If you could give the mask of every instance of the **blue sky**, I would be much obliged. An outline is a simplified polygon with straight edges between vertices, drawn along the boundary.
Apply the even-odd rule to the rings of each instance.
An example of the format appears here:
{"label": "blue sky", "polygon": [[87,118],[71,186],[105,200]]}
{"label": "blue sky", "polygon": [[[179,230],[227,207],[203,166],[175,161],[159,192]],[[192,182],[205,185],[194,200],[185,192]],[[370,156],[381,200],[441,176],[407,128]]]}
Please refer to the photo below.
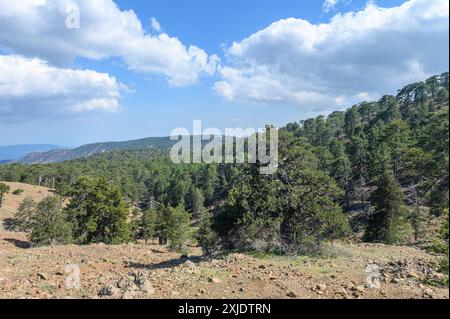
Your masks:
{"label": "blue sky", "polygon": [[[74,2],[80,7],[80,30],[60,30],[55,26],[62,13],[53,7],[40,4],[28,9],[46,19],[28,21],[22,8],[12,8],[9,0],[0,0],[0,9],[10,9],[16,16],[13,25],[0,13],[0,58],[8,76],[0,76],[0,145],[49,143],[66,146],[75,146],[91,142],[134,139],[150,136],[167,136],[176,127],[191,128],[193,120],[201,119],[204,127],[216,127],[222,130],[229,127],[262,127],[268,123],[280,126],[290,122],[348,107],[365,99],[376,99],[383,93],[395,94],[395,90],[408,82],[422,80],[428,75],[448,71],[448,4],[441,0],[377,1],[344,0],[330,1],[328,9],[323,1],[273,0],[220,1],[196,0],[189,1],[179,0],[150,1],[134,0],[100,1],[111,12],[109,20],[102,20],[103,8],[94,8],[82,0]],[[206,58],[205,62],[180,62],[173,66],[171,61],[179,59],[178,48],[186,49],[185,59],[192,58],[191,45],[199,49]],[[88,70],[102,75],[101,85],[91,79],[92,73],[76,72],[70,84],[60,80],[62,74],[67,75],[68,70]],[[121,32],[131,23],[120,24],[117,17],[142,25],[145,30]],[[34,41],[28,24],[35,23],[34,29],[43,33],[42,41]],[[52,90],[29,81],[39,82],[51,81]],[[16,93],[1,88],[6,81],[6,87],[23,88]],[[22,68],[31,74],[24,79],[17,74]],[[161,29],[152,28],[151,17],[159,22]],[[178,43],[177,49],[167,44],[176,38]],[[106,31],[94,33],[99,24]],[[131,17],[126,13],[129,9],[136,14]],[[163,40],[155,41],[163,34],[168,36]]]}

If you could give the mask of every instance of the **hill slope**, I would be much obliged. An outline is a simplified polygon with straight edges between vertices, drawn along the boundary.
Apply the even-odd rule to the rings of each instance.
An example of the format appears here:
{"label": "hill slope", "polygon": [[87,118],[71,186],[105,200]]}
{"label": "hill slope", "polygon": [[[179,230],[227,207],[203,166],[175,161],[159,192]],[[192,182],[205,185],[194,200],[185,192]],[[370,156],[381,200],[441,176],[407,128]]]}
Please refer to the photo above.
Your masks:
{"label": "hill slope", "polygon": [[17,160],[18,163],[31,164],[40,164],[60,162],[87,157],[98,154],[114,151],[130,150],[149,149],[162,149],[162,150],[170,148],[175,142],[171,141],[169,137],[151,137],[147,138],[120,142],[110,142],[89,144],[83,145],[74,149],[53,150],[46,152],[39,152],[31,153]]}
{"label": "hill slope", "polygon": [[26,155],[33,152],[45,152],[56,149],[62,149],[62,147],[54,145],[44,144],[40,144],[34,145],[18,145],[4,146],[0,146],[0,163],[4,163],[10,161],[16,160]]}
{"label": "hill slope", "polygon": [[[426,279],[440,275],[433,270],[434,256],[412,247],[390,246],[375,244],[344,244],[338,242],[329,247],[327,255],[322,257],[287,257],[271,256],[259,257],[242,254],[229,254],[214,259],[201,257],[199,248],[191,246],[191,256],[187,259],[181,259],[179,254],[167,251],[166,247],[153,244],[147,245],[141,243],[110,246],[99,244],[84,246],[69,245],[52,247],[30,248],[26,233],[6,231],[0,228],[0,298],[98,298],[101,291],[111,293],[102,298],[221,298],[244,299],[298,298],[302,299],[331,298],[345,299],[364,298],[418,298],[449,298],[448,289],[431,287],[421,283]],[[7,183],[13,190],[18,188],[25,189],[21,196],[6,194],[4,205],[0,210],[0,225],[13,216],[23,198],[30,196],[37,201],[51,193],[47,188],[18,183]],[[365,284],[367,277],[366,268],[371,260],[381,267],[381,288],[367,288]],[[80,270],[80,288],[75,289],[65,286],[69,273],[67,265],[77,265]]]}

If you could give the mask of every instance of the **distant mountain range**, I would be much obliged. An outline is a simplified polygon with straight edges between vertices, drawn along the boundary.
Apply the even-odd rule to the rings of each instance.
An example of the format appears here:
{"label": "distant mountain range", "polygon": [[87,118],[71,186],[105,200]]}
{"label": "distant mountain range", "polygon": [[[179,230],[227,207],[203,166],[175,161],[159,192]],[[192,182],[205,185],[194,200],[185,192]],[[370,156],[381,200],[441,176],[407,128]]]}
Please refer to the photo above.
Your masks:
{"label": "distant mountain range", "polygon": [[29,153],[17,159],[13,162],[28,164],[42,164],[60,162],[86,157],[102,153],[115,151],[148,149],[150,148],[163,150],[171,148],[177,141],[171,141],[169,137],[150,137],[141,139],[121,142],[111,142],[88,144],[72,149],[54,148],[46,151],[28,152]]}
{"label": "distant mountain range", "polygon": [[35,152],[45,152],[56,149],[64,149],[63,147],[54,145],[44,144],[40,144],[38,145],[18,145],[4,146],[0,146],[0,164],[9,162],[17,160],[30,153]]}

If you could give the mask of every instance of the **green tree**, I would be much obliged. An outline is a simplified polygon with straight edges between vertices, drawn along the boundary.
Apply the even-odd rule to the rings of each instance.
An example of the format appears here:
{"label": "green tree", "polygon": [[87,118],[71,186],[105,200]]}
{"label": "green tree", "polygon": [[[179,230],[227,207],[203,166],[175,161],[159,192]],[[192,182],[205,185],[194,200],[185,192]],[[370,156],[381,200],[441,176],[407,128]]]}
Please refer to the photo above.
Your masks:
{"label": "green tree", "polygon": [[218,182],[217,170],[217,166],[214,164],[209,164],[211,165],[207,165],[203,170],[202,183],[203,196],[204,195],[206,205],[210,205],[212,204],[214,200],[214,196],[216,187],[216,183]]}
{"label": "green tree", "polygon": [[26,232],[31,231],[32,225],[32,219],[35,212],[36,207],[36,203],[34,201],[31,197],[26,197],[21,203],[18,208],[17,212],[16,212],[14,217],[15,223],[16,228],[20,231],[22,231]]}
{"label": "green tree", "polygon": [[332,142],[330,146],[330,150],[333,159],[331,165],[331,176],[336,180],[338,184],[345,192],[345,196],[344,200],[345,206],[349,210],[351,203],[350,193],[351,163],[345,151],[345,147],[344,143],[340,140],[336,138]]}
{"label": "green tree", "polygon": [[346,234],[350,231],[347,219],[339,206],[337,199],[342,196],[342,191],[331,177],[321,171],[316,169],[314,163],[318,160],[310,152],[307,145],[292,146],[289,142],[290,138],[285,139],[281,136],[280,149],[281,157],[280,166],[277,173],[279,182],[274,185],[277,190],[278,208],[281,214],[280,234],[284,245],[305,252],[316,252],[326,240],[339,237]]}
{"label": "green tree", "polygon": [[66,209],[67,213],[74,227],[74,237],[78,243],[82,244],[97,243],[102,242],[108,244],[118,244],[129,241],[131,238],[130,226],[128,222],[128,208],[123,199],[120,190],[110,184],[106,178],[80,177],[75,183],[67,195],[70,201]]}
{"label": "green tree", "polygon": [[30,226],[31,230],[29,237],[30,241],[35,245],[39,246],[46,245],[54,245],[70,243],[72,238],[71,233],[71,225],[67,220],[67,216],[63,208],[63,203],[61,198],[54,196],[50,196],[45,198],[40,202],[37,205],[32,215]]}
{"label": "green tree", "polygon": [[187,245],[192,237],[192,230],[190,225],[191,221],[190,214],[181,205],[175,208],[170,208],[170,214],[168,224],[168,232],[169,248],[174,251],[182,253],[187,253]]}
{"label": "green tree", "polygon": [[192,202],[193,215],[194,213],[195,218],[200,219],[202,216],[203,212],[205,209],[204,205],[205,201],[205,199],[201,191],[201,190],[194,186],[191,192]]}
{"label": "green tree", "polygon": [[155,210],[147,210],[149,211],[145,211],[142,215],[141,225],[142,231],[142,236],[145,241],[145,245],[150,240],[156,237],[157,233],[157,214]]}
{"label": "green tree", "polygon": [[354,191],[356,195],[359,200],[362,210],[365,211],[367,207],[366,202],[366,192],[365,188],[367,184],[368,178],[368,164],[369,166],[368,142],[367,138],[364,132],[360,126],[355,129],[355,134],[351,138],[349,149],[349,157],[351,161],[352,165],[353,174],[352,179],[352,183]]}
{"label": "green tree", "polygon": [[199,245],[203,250],[204,253],[208,254],[212,252],[216,246],[218,239],[217,233],[213,229],[213,216],[209,213],[204,210],[200,221],[198,230],[195,236]]}
{"label": "green tree", "polygon": [[132,208],[130,228],[132,236],[134,240],[137,240],[142,238],[143,234],[142,224],[142,220],[143,214],[140,209],[136,208]]}
{"label": "green tree", "polygon": [[156,234],[159,239],[159,244],[162,245],[166,245],[168,240],[170,223],[172,211],[173,208],[169,206],[162,206],[159,210],[157,215],[156,224]]}
{"label": "green tree", "polygon": [[338,204],[337,199],[342,196],[342,192],[331,177],[318,170],[318,160],[314,153],[314,148],[303,140],[295,138],[292,132],[280,131],[280,165],[276,174],[272,176],[266,176],[259,174],[259,165],[247,165],[239,180],[230,191],[223,207],[215,216],[214,227],[223,241],[240,249],[274,250],[282,250],[286,252],[307,252],[316,251],[324,241],[341,236],[349,231],[348,223]]}
{"label": "green tree", "polygon": [[370,241],[381,242],[388,244],[399,244],[405,242],[412,233],[411,226],[408,221],[408,212],[405,206],[405,197],[401,191],[400,186],[391,173],[385,171],[378,179],[376,184],[377,188],[372,194],[370,199],[374,209],[374,213],[367,227],[365,238]]}
{"label": "green tree", "polygon": [[9,193],[10,190],[10,186],[6,185],[8,184],[0,183],[0,208],[1,208],[3,204],[4,196],[5,194]]}
{"label": "green tree", "polygon": [[423,195],[428,199],[428,203],[435,215],[441,214],[444,209],[448,208],[449,204],[449,134],[448,109],[431,114],[425,126],[421,129],[419,141],[425,151],[430,154],[429,160],[425,162],[426,166],[424,174],[424,184],[421,186]]}
{"label": "green tree", "polygon": [[406,123],[400,120],[393,120],[389,125],[385,127],[383,134],[383,138],[382,143],[386,143],[389,147],[391,151],[391,159],[394,176],[398,178],[401,170],[404,166],[404,157],[407,150],[411,145],[410,129]]}

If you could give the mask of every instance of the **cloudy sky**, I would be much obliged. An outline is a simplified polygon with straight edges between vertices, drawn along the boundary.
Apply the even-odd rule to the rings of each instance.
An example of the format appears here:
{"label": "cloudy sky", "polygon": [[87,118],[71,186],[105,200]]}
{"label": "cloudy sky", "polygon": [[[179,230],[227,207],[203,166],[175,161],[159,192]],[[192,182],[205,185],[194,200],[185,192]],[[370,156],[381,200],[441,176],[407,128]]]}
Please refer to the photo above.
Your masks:
{"label": "cloudy sky", "polygon": [[222,130],[229,127],[261,127],[268,123],[278,125],[345,108],[360,101],[377,99],[384,93],[393,94],[404,85],[448,70],[449,46],[449,6],[447,0],[380,0],[376,1],[346,0],[305,1],[291,0],[233,0],[221,1],[199,0],[130,0],[32,0],[22,1],[0,0],[0,145],[43,143],[73,146],[96,141],[124,140],[152,136],[167,136],[176,127],[191,128],[193,120],[202,120],[204,127],[216,127]]}

